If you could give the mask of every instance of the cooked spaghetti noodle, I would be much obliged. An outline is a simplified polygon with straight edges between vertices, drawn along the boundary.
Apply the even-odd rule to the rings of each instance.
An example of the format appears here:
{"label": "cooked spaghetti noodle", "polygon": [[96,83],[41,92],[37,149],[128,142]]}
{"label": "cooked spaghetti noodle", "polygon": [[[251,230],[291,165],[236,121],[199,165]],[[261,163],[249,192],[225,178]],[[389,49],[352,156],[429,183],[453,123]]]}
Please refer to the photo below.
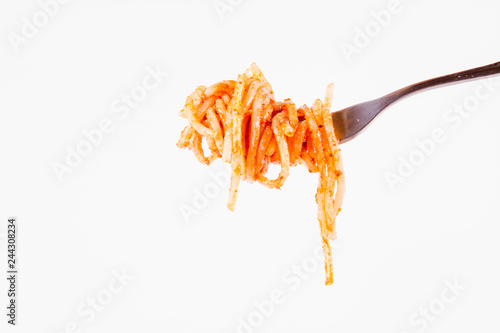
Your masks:
{"label": "cooked spaghetti noodle", "polygon": [[[326,284],[331,284],[333,280],[330,240],[336,239],[335,220],[340,210],[344,193],[344,177],[341,157],[330,113],[333,89],[333,84],[328,85],[324,102],[318,99],[313,103],[312,107],[304,106],[297,108],[291,100],[287,99],[282,102],[275,101],[271,86],[257,66],[253,64],[235,81],[230,80],[220,82],[208,87],[200,86],[188,97],[180,115],[189,120],[189,124],[182,132],[177,145],[181,148],[189,148],[200,162],[208,165],[218,158],[231,164],[232,172],[228,203],[228,209],[234,210],[240,180],[257,181],[270,188],[280,188],[288,177],[290,167],[301,163],[312,173],[319,173],[319,181],[316,198],[323,250],[325,258]],[[270,163],[281,164],[281,169],[276,179],[267,179],[266,174]],[[202,145],[204,137],[211,153],[208,157],[204,154]]]}

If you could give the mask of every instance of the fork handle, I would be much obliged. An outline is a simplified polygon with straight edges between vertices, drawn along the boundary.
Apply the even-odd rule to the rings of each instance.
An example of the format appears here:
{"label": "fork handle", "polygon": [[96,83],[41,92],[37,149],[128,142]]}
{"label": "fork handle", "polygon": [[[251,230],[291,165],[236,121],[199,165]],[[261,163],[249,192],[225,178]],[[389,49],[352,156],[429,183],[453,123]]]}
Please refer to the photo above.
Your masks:
{"label": "fork handle", "polygon": [[387,95],[393,98],[392,102],[406,95],[422,90],[442,85],[452,84],[457,83],[463,81],[476,79],[500,73],[500,61],[492,64],[471,69],[423,81],[417,83],[403,88],[393,92]]}

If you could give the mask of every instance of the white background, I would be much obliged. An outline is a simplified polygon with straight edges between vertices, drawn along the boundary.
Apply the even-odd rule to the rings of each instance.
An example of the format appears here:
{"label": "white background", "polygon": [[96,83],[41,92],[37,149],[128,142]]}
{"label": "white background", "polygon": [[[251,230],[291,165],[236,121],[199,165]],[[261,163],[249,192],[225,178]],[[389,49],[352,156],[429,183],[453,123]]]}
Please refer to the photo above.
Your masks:
{"label": "white background", "polygon": [[[499,61],[500,4],[493,0],[403,0],[386,25],[378,30],[372,13],[387,9],[390,1],[304,1],[222,0],[231,10],[218,13],[212,0],[187,1],[75,0],[61,5],[45,26],[38,0],[2,1],[0,8],[0,210],[0,270],[6,272],[6,218],[15,215],[19,222],[19,266],[18,327],[6,325],[7,283],[0,272],[0,332],[346,332],[500,332],[499,216],[500,182],[500,77],[489,90],[478,81],[422,93],[389,107],[360,137],[342,146],[347,186],[343,209],[337,220],[339,237],[334,250],[335,284],[325,288],[322,262],[314,259],[319,233],[314,197],[318,178],[301,167],[294,169],[282,190],[269,190],[258,184],[242,184],[234,214],[226,210],[227,186],[216,185],[209,173],[224,174],[225,166],[219,161],[209,167],[199,164],[191,153],[174,145],[187,121],[178,116],[187,95],[198,86],[235,78],[255,60],[273,86],[277,99],[291,98],[299,105],[323,98],[327,82],[335,82],[334,110],[377,97],[414,82]],[[68,146],[74,148],[85,139],[81,131],[96,129],[103,118],[112,120],[114,129],[59,182],[52,166],[65,161]],[[405,180],[391,189],[385,177],[418,150],[415,140],[427,140],[438,127],[447,135]],[[125,118],[114,112],[114,103],[140,85],[149,68],[169,73]],[[197,192],[209,186],[216,195],[188,219],[182,217],[181,207],[194,207]],[[369,27],[372,38],[349,58],[344,55],[340,45],[354,45],[357,31]],[[16,49],[10,40],[39,14],[39,30]],[[455,104],[472,103],[459,125],[444,117]],[[124,271],[132,278],[118,293],[107,291],[115,273]],[[283,292],[282,303],[261,312],[254,302],[267,304],[272,292]],[[290,270],[305,263],[308,274],[298,278]],[[106,304],[95,311],[87,304],[95,297]],[[446,281],[467,287],[452,294]],[[433,319],[422,319],[418,313],[428,307]],[[475,90],[489,95],[476,104]]]}

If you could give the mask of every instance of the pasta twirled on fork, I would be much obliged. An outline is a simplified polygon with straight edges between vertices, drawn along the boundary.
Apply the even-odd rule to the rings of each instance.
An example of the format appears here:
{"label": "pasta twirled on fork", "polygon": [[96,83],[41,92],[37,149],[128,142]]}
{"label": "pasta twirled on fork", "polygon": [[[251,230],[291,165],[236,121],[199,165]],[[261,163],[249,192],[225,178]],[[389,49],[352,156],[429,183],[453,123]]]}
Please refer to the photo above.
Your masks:
{"label": "pasta twirled on fork", "polygon": [[[336,239],[335,221],[342,203],[345,188],[342,161],[330,113],[333,89],[333,84],[328,85],[324,102],[318,99],[313,103],[312,107],[304,106],[297,108],[291,100],[287,99],[281,102],[275,101],[271,86],[257,66],[253,63],[236,81],[230,80],[217,83],[208,87],[200,86],[188,97],[180,115],[190,122],[182,132],[177,145],[181,148],[189,148],[200,162],[208,165],[218,158],[231,164],[232,172],[228,203],[228,209],[234,210],[240,180],[256,181],[270,188],[281,188],[288,176],[290,167],[301,163],[312,173],[319,173],[319,181],[316,198],[323,250],[325,258],[326,282],[327,286],[333,282],[331,251],[329,240]],[[266,175],[270,162],[282,165],[277,179],[268,179]],[[202,143],[204,137],[211,152],[207,157],[204,153]]]}

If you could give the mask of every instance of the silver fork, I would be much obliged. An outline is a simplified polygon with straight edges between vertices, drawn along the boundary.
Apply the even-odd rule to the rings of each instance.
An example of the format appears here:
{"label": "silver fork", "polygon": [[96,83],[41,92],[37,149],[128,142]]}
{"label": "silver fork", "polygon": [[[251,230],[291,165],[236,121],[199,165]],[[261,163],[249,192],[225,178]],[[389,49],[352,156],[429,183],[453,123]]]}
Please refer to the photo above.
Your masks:
{"label": "silver fork", "polygon": [[500,62],[492,64],[431,79],[414,84],[395,91],[377,99],[354,105],[349,107],[332,113],[332,118],[336,136],[341,144],[349,141],[356,137],[380,112],[393,103],[411,94],[422,91],[427,89],[449,84],[453,84],[493,75],[500,74]]}

